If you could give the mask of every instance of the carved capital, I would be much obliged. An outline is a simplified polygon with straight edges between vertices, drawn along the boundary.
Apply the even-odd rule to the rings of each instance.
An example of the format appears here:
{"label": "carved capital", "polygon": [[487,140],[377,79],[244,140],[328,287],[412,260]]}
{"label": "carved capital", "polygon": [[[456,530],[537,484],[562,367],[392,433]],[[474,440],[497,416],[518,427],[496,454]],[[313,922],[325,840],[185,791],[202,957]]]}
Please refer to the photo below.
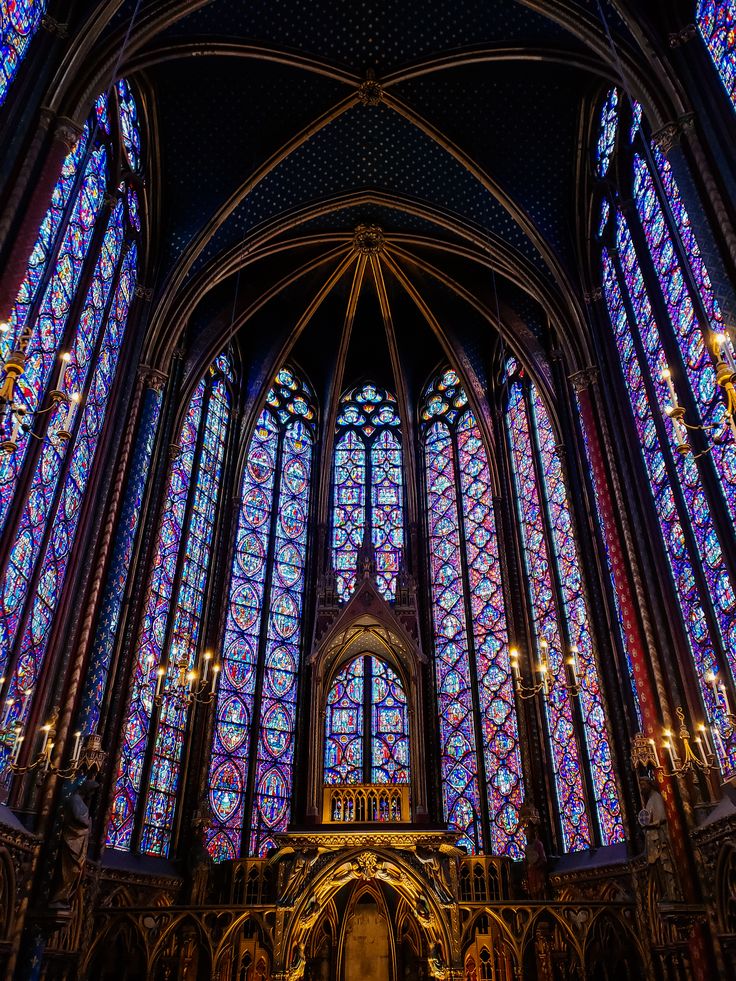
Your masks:
{"label": "carved capital", "polygon": [[140,299],[144,300],[146,302],[150,302],[153,298],[153,289],[140,284],[135,287],[135,296]]}
{"label": "carved capital", "polygon": [[583,296],[584,302],[589,305],[602,300],[603,296],[602,290],[599,286],[589,291],[584,291]]}
{"label": "carved capital", "polygon": [[668,122],[658,130],[652,134],[652,140],[666,156],[667,156],[674,146],[679,145],[683,134],[688,132],[693,129],[695,116],[694,113],[688,113],[681,116],[675,121]]}
{"label": "carved capital", "polygon": [[697,35],[698,30],[695,24],[689,23],[681,29],[668,35],[668,41],[670,48],[677,48],[688,42]]}
{"label": "carved capital", "polygon": [[596,383],[598,375],[598,368],[595,366],[588,366],[570,375],[569,378],[574,388],[575,392],[579,393],[586,390],[592,385]]}
{"label": "carved capital", "polygon": [[169,457],[172,462],[177,459],[181,453],[182,448],[180,444],[176,443],[169,444]]}
{"label": "carved capital", "polygon": [[365,106],[377,106],[382,102],[383,96],[383,89],[380,83],[376,80],[373,70],[368,70],[366,79],[358,86],[358,101]]}
{"label": "carved capital", "polygon": [[385,242],[383,230],[378,225],[359,225],[355,229],[353,241],[353,246],[355,250],[365,255],[376,254],[380,253],[384,249]]}
{"label": "carved capital", "polygon": [[82,127],[68,117],[58,117],[54,130],[54,138],[60,141],[71,150],[76,144],[82,132]]}
{"label": "carved capital", "polygon": [[144,386],[158,392],[161,392],[168,377],[166,373],[145,364],[141,364],[138,369],[140,377]]}
{"label": "carved capital", "polygon": [[41,19],[41,28],[51,35],[62,39],[68,37],[69,31],[68,24],[62,22],[47,14]]}

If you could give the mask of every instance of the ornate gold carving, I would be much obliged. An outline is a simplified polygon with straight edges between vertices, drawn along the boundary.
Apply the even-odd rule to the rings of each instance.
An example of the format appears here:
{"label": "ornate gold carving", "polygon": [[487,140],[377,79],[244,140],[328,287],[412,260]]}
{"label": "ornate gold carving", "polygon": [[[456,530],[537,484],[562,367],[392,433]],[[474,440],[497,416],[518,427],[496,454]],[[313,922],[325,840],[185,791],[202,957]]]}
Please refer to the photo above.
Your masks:
{"label": "ornate gold carving", "polygon": [[358,88],[358,99],[361,104],[365,106],[378,106],[381,102],[383,98],[383,89],[381,85],[375,78],[375,74],[373,70],[369,69],[365,79]]}
{"label": "ornate gold carving", "polygon": [[382,228],[376,225],[368,225],[362,224],[357,226],[354,233],[353,244],[354,249],[360,253],[366,255],[373,255],[378,254],[383,250],[385,243],[384,234]]}

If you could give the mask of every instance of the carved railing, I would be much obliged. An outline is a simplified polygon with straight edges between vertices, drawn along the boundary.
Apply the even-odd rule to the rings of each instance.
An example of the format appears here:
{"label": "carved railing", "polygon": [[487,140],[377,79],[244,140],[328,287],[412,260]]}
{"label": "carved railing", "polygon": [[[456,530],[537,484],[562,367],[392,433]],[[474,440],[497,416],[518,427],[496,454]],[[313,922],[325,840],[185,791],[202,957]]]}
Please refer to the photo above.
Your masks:
{"label": "carved railing", "polygon": [[408,823],[410,819],[409,784],[353,784],[351,785],[325,786],[323,797],[323,822],[332,824],[397,823]]}

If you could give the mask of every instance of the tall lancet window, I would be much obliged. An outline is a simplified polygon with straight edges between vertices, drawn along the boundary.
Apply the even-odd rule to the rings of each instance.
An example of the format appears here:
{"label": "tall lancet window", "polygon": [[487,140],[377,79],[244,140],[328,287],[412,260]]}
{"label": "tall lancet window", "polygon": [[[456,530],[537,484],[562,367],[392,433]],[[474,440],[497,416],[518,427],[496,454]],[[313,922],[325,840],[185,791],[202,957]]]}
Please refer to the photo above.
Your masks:
{"label": "tall lancet window", "polygon": [[191,674],[197,667],[201,655],[203,607],[211,569],[212,546],[230,418],[232,371],[228,356],[220,355],[201,379],[187,408],[168,482],[152,574],[149,583],[133,673],[131,703],[124,733],[107,842],[110,847],[121,849],[137,847],[145,854],[164,856],[168,854],[178,796],[185,739],[190,713],[189,694]]}
{"label": "tall lancet window", "polygon": [[723,84],[732,102],[736,108],[736,3],[732,0],[698,0],[697,13],[697,24],[703,39],[711,56]]}
{"label": "tall lancet window", "polygon": [[[33,706],[36,683],[54,632],[64,630],[55,617],[75,547],[87,484],[104,427],[108,401],[122,353],[127,322],[136,287],[141,222],[138,207],[139,176],[126,167],[118,102],[100,96],[79,140],[65,160],[7,324],[0,336],[0,357],[4,365],[2,417],[3,447],[0,456],[0,527],[3,537],[0,590],[0,689],[8,738],[0,743],[0,770],[25,727]],[[131,96],[132,121],[140,144],[135,106]],[[21,372],[13,386],[14,363]]]}
{"label": "tall lancet window", "polygon": [[367,384],[342,396],[337,423],[337,436],[334,461],[333,561],[337,577],[338,593],[343,600],[348,599],[354,587],[358,553],[366,535],[375,547],[378,588],[387,599],[393,599],[404,543],[402,456],[398,408],[393,395],[371,384]]}
{"label": "tall lancet window", "polygon": [[473,852],[486,851],[521,858],[522,842],[518,813],[523,797],[523,780],[515,701],[510,665],[505,606],[489,464],[480,429],[455,372],[448,370],[434,380],[425,393],[422,409],[437,694],[439,706],[444,808],[448,824],[462,833],[464,844]]}
{"label": "tall lancet window", "polygon": [[293,774],[297,690],[302,638],[302,617],[315,418],[314,397],[307,385],[292,370],[282,369],[276,377],[248,445],[241,487],[241,503],[236,534],[222,653],[223,670],[217,699],[215,728],[209,774],[209,799],[214,819],[206,842],[215,862],[239,857],[243,852],[262,856],[275,844],[274,835],[285,830],[289,819]]}
{"label": "tall lancet window", "polygon": [[[536,651],[533,661],[544,666],[543,706],[557,798],[560,827],[565,850],[576,851],[596,845],[596,825],[601,842],[606,845],[623,840],[623,828],[602,701],[581,569],[561,462],[551,421],[535,387],[527,383],[522,371],[510,363],[506,427],[513,472]],[[579,688],[579,698],[574,698],[570,691],[572,679]],[[572,677],[566,665],[572,658]]]}
{"label": "tall lancet window", "polygon": [[0,5],[0,25],[2,58],[0,60],[0,106],[4,103],[9,89],[21,63],[26,54],[32,39],[40,26],[47,7],[45,0],[1,0]]}
{"label": "tall lancet window", "polygon": [[[713,729],[716,755],[725,774],[736,772],[736,736],[725,720],[727,700],[719,686],[732,693],[736,667],[736,593],[727,557],[734,547],[733,529],[736,522],[736,439],[729,428],[722,391],[716,380],[714,336],[720,338],[720,356],[733,360],[735,352],[723,326],[723,320],[702,253],[670,165],[656,147],[646,143],[640,106],[622,107],[633,117],[630,142],[619,141],[619,173],[629,184],[635,208],[625,213],[610,200],[608,188],[601,188],[599,232],[603,290],[616,348],[614,360],[628,395],[674,587],[673,593],[682,615],[681,627],[689,645],[707,718]],[[679,417],[683,411],[685,424],[705,429],[686,429]]]}

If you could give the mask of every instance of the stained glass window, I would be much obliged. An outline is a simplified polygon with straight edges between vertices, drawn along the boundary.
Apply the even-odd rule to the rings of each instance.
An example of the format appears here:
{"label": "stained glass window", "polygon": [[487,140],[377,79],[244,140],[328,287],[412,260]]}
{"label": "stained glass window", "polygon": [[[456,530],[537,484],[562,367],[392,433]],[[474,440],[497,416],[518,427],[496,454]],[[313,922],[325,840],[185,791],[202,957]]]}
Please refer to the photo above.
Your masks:
{"label": "stained glass window", "polygon": [[596,172],[599,177],[604,177],[608,170],[614,149],[618,124],[618,105],[619,99],[617,90],[612,87],[605,100],[601,112],[598,142],[596,148]]}
{"label": "stained glass window", "polygon": [[[517,813],[523,799],[523,780],[514,695],[511,674],[505,609],[489,467],[479,427],[455,372],[448,369],[426,390],[422,410],[425,453],[436,682],[439,705],[444,807],[448,825],[462,833],[464,844],[472,851],[487,850],[520,858],[522,843]],[[487,816],[491,839],[487,846],[483,839],[483,814]]]}
{"label": "stained glass window", "polygon": [[[215,819],[206,839],[215,862],[235,858],[243,851],[263,855],[273,844],[273,834],[285,830],[289,815],[292,780],[298,676],[315,412],[313,393],[293,371],[285,368],[277,374],[249,443],[241,487],[241,503],[236,536],[223,644],[222,673],[216,708],[216,720],[209,774],[209,801]],[[246,813],[249,786],[253,803],[251,813]]]}
{"label": "stained glass window", "polygon": [[214,527],[230,414],[228,366],[215,362],[201,379],[188,406],[180,434],[178,455],[172,464],[166,494],[166,506],[159,530],[154,567],[147,595],[133,673],[131,704],[124,733],[107,842],[111,848],[130,849],[139,801],[144,785],[143,758],[150,739],[151,757],[145,776],[146,794],[142,809],[140,850],[148,854],[167,855],[177,800],[181,759],[190,708],[189,691],[201,659],[201,619],[210,566]]}
{"label": "stained glass window", "polygon": [[[4,676],[2,698],[8,708],[6,718],[21,734],[30,713],[35,688],[55,626],[55,614],[64,586],[82,514],[85,490],[105,424],[108,400],[122,352],[126,326],[136,286],[138,263],[136,190],[132,187],[109,185],[121,147],[89,120],[77,144],[65,158],[5,332],[0,337],[3,359],[12,348],[25,351],[23,369],[15,387],[12,414],[5,408],[3,426],[17,448],[0,454],[0,520],[7,543],[7,560],[0,581],[0,674]],[[9,745],[0,744],[0,768],[5,764]],[[23,500],[16,499],[18,487],[26,488]],[[102,206],[106,191],[110,201],[109,209]],[[91,251],[96,232],[99,245]]]}
{"label": "stained glass window", "polygon": [[[571,852],[591,846],[593,838],[590,809],[595,808],[601,839],[605,845],[624,840],[618,794],[613,775],[610,749],[576,543],[559,456],[550,419],[536,389],[517,376],[510,384],[507,414],[507,430],[517,495],[517,504],[539,661],[546,669],[544,706],[564,847]],[[571,654],[579,693],[580,730],[569,688],[570,678],[566,665]],[[588,765],[594,800],[589,800],[584,781],[584,766]]]}
{"label": "stained glass window", "polygon": [[732,0],[698,0],[697,15],[697,24],[723,84],[732,102],[736,107],[736,3]]}
{"label": "stained glass window", "polygon": [[410,774],[408,716],[406,696],[402,682],[395,670],[383,660],[371,655],[360,655],[341,668],[333,680],[327,698],[325,728],[324,783],[331,784],[370,783],[376,784],[408,783]]}
{"label": "stained glass window", "polygon": [[141,142],[137,108],[135,99],[125,78],[118,80],[117,91],[121,136],[127,160],[132,171],[138,171],[140,164]]}
{"label": "stained glass window", "polygon": [[2,54],[0,60],[0,106],[4,103],[10,86],[26,53],[32,39],[41,24],[47,5],[45,0],[3,0],[0,4],[0,30],[2,37]]}
{"label": "stained glass window", "polygon": [[365,537],[369,537],[375,549],[378,587],[387,600],[393,597],[403,549],[403,502],[402,461],[398,409],[394,396],[370,383],[346,393],[340,402],[334,463],[333,558],[340,598],[348,599],[354,587],[358,554]]}

